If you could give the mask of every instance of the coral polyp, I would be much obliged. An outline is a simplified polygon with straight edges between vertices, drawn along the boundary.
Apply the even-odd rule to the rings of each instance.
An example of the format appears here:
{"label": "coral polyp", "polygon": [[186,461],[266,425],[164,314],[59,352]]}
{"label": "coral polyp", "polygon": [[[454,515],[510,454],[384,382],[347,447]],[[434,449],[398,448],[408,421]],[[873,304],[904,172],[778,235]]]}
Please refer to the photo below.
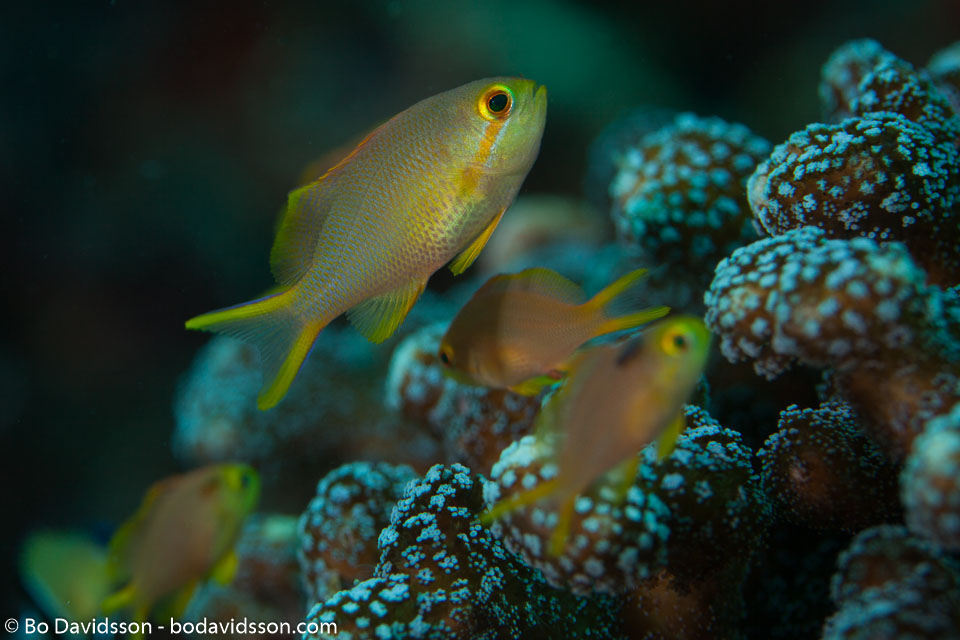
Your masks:
{"label": "coral polyp", "polygon": [[882,526],[862,531],[840,557],[831,587],[832,596],[838,610],[825,624],[823,639],[912,638],[955,638],[960,627],[960,576],[955,565],[933,545],[913,537],[903,527]]}
{"label": "coral polyp", "polygon": [[801,410],[795,406],[789,407],[781,413],[777,432],[770,436],[758,454],[766,487],[777,500],[787,519],[815,528],[835,528],[853,532],[874,524],[896,520],[900,514],[897,490],[897,469],[863,431],[858,417],[847,404],[832,402],[815,409]]}
{"label": "coral polyp", "polygon": [[854,114],[853,104],[860,94],[859,86],[863,79],[878,63],[896,61],[896,56],[882,47],[877,41],[867,38],[846,43],[833,52],[821,68],[821,77],[819,87],[819,96],[824,116],[828,122],[839,122]]}
{"label": "coral polyp", "polygon": [[948,413],[931,420],[926,424],[923,432],[915,441],[901,477],[901,491],[908,527],[916,534],[931,540],[945,549],[956,553],[960,548],[960,403]]}
{"label": "coral polyp", "polygon": [[646,135],[623,155],[618,172],[611,183],[610,192],[614,200],[612,215],[621,240],[636,249],[652,264],[686,263],[689,269],[710,268],[719,258],[756,237],[750,218],[749,209],[743,197],[745,181],[760,160],[769,153],[769,143],[752,133],[743,125],[728,123],[717,118],[700,118],[691,114],[681,114],[670,124]]}
{"label": "coral polyp", "polygon": [[755,242],[721,261],[705,298],[708,326],[721,336],[721,350],[731,361],[752,360],[757,372],[772,378],[797,361],[817,367],[836,366],[882,357],[885,352],[909,347],[915,339],[912,317],[923,313],[923,274],[901,245],[882,246],[867,239],[831,240],[817,227],[804,227]]}
{"label": "coral polyp", "polygon": [[299,547],[298,557],[305,587],[312,602],[321,601],[358,581],[371,577],[378,558],[377,540],[383,528],[389,524],[391,511],[402,495],[405,486],[417,476],[411,468],[382,463],[353,462],[331,471],[319,482],[316,495],[300,518],[298,527]]}

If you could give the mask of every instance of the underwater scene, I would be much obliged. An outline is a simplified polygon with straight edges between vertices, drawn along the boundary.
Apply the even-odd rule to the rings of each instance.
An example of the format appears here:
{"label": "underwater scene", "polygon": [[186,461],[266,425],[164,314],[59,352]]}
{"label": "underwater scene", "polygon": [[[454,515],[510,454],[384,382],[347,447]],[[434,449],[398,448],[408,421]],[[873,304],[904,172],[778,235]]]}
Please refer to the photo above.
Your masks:
{"label": "underwater scene", "polygon": [[960,4],[957,0],[711,1],[636,2],[555,0],[145,3],[106,1],[5,3],[0,12],[0,204],[11,241],[0,256],[7,301],[0,355],[0,449],[5,456],[0,597],[5,638],[158,637],[414,639],[960,640]]}

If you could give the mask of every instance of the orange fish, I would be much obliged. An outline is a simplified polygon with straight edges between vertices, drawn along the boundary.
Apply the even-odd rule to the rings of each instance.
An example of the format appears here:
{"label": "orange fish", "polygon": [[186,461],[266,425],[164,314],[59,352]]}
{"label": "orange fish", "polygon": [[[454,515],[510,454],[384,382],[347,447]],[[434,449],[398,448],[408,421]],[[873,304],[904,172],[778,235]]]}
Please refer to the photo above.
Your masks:
{"label": "orange fish", "polygon": [[271,253],[271,267],[282,291],[257,300],[187,320],[186,328],[215,331],[248,340],[259,348],[264,382],[258,397],[258,408],[269,409],[283,398],[319,333],[329,322],[346,311],[351,322],[372,342],[384,341],[398,328],[433,273],[449,261],[452,272],[460,274],[476,259],[519,189],[538,153],[546,115],[547,90],[530,80],[504,77],[476,81],[421,101],[379,126],[350,154],[318,180],[292,192]]}
{"label": "orange fish", "polygon": [[612,308],[622,305],[623,299],[646,272],[642,269],[628,273],[587,301],[579,286],[553,271],[543,268],[531,268],[515,274],[497,276],[487,281],[464,306],[452,321],[441,342],[439,357],[444,364],[468,381],[491,387],[509,388],[521,394],[534,395],[544,386],[562,377],[564,362],[580,345],[597,336],[638,326],[667,314],[670,308],[659,307],[616,315]]}
{"label": "orange fish", "polygon": [[132,609],[135,622],[145,621],[156,604],[165,602],[171,615],[179,615],[185,608],[198,582],[211,576],[224,584],[230,581],[237,566],[233,548],[245,518],[257,505],[260,487],[259,476],[255,470],[244,464],[221,464],[205,467],[160,481],[151,487],[137,512],[119,528],[110,543],[109,564],[113,579],[127,585],[104,600],[103,609],[107,614],[120,609]]}
{"label": "orange fish", "polygon": [[598,477],[619,465],[624,495],[633,481],[637,466],[637,451],[656,440],[659,460],[670,454],[685,425],[683,409],[704,370],[709,352],[710,334],[701,319],[690,316],[678,316],[665,319],[653,325],[640,336],[623,345],[601,345],[579,354],[571,364],[571,373],[564,386],[546,401],[535,423],[537,439],[552,449],[558,472],[554,477],[527,491],[516,494],[498,503],[481,515],[481,522],[489,523],[503,514],[547,497],[559,505],[559,518],[548,549],[557,556],[565,545],[577,495],[587,489]]}

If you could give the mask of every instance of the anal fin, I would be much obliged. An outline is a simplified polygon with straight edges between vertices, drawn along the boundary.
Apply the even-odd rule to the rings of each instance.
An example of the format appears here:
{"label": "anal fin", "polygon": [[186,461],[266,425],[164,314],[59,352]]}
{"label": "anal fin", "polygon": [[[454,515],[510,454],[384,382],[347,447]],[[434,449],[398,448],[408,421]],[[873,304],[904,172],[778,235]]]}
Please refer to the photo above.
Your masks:
{"label": "anal fin", "polygon": [[400,325],[426,286],[426,279],[411,282],[385,294],[369,299],[350,309],[347,313],[350,322],[371,342],[380,343],[392,335]]}
{"label": "anal fin", "polygon": [[489,526],[494,521],[507,513],[531,504],[553,493],[559,485],[558,479],[554,478],[538,485],[529,490],[521,492],[498,502],[488,509],[480,514],[479,519],[482,525]]}
{"label": "anal fin", "polygon": [[449,265],[451,272],[455,275],[459,275],[472,265],[483,249],[500,221],[506,209],[503,207],[490,223]]}

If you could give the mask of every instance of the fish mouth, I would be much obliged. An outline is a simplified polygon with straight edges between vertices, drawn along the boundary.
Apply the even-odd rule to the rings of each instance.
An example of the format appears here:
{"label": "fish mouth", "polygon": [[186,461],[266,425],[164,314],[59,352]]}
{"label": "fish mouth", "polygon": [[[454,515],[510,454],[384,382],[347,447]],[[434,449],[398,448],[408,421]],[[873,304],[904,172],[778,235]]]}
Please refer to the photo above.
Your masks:
{"label": "fish mouth", "polygon": [[538,85],[534,84],[531,88],[531,92],[533,100],[534,112],[545,118],[547,103],[547,89],[545,85]]}
{"label": "fish mouth", "polygon": [[545,104],[547,100],[547,89],[545,85],[537,85],[535,83],[531,89],[531,92],[533,95],[534,102],[537,104]]}

